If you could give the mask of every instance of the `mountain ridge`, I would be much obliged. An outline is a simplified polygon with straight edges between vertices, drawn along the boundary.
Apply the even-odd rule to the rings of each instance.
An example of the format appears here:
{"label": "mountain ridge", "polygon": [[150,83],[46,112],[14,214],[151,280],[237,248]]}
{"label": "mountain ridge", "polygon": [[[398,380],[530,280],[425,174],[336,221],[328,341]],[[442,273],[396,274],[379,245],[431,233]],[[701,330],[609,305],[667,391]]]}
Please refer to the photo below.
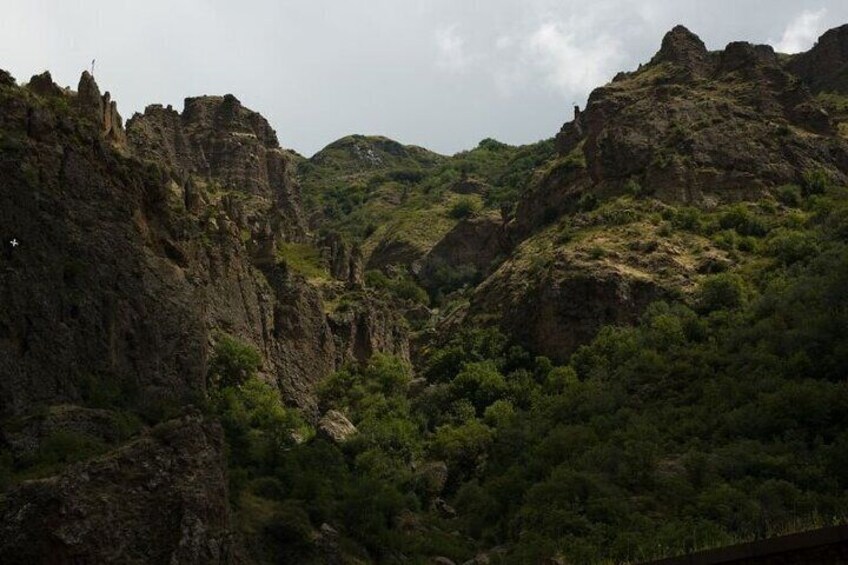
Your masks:
{"label": "mountain ridge", "polygon": [[[465,563],[630,560],[699,545],[687,533],[699,528],[714,543],[762,533],[768,519],[782,527],[791,508],[835,513],[844,499],[844,385],[837,378],[848,350],[838,330],[844,308],[845,186],[848,182],[848,26],[828,31],[809,52],[788,57],[742,41],[711,52],[695,34],[677,25],[649,62],[597,89],[552,139],[515,147],[490,139],[450,157],[380,136],[345,135],[308,159],[282,148],[271,123],[231,95],[187,97],[182,111],[153,103],[123,123],[114,100],[84,71],[76,91],[58,87],[47,72],[20,86],[0,70],[0,220],[6,241],[0,274],[0,557],[12,563],[71,560],[142,562],[144,546],[173,563],[461,561]],[[150,517],[167,505],[169,527],[158,528]],[[806,476],[795,469],[807,454],[812,462]],[[108,544],[97,533],[110,526]]]}

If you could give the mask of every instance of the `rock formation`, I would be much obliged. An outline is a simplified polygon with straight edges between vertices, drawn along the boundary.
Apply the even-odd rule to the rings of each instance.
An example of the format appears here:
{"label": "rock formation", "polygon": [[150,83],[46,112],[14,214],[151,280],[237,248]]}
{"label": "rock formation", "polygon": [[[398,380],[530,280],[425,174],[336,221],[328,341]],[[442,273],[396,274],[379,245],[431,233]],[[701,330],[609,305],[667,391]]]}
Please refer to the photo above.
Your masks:
{"label": "rock formation", "polygon": [[812,92],[817,93],[824,91],[829,92],[848,93],[848,24],[843,26],[827,31],[809,51],[793,56],[786,66],[790,71],[801,78],[808,85]]}
{"label": "rock formation", "polygon": [[116,451],[82,464],[73,466],[56,476],[24,483],[0,498],[0,552],[3,562],[11,565],[33,563],[139,563],[223,564],[239,562],[234,532],[230,524],[223,436],[220,425],[207,422],[196,414],[160,426]]}
{"label": "rock formation", "polygon": [[[848,146],[845,140],[835,136],[831,123],[799,78],[787,70],[770,47],[738,42],[729,44],[724,51],[709,53],[697,36],[679,26],[667,34],[658,55],[636,72],[623,74],[591,94],[587,108],[575,122],[564,125],[556,141],[561,155],[579,152],[585,156],[588,176],[597,194],[616,193],[628,179],[636,179],[663,200],[704,205],[756,197],[773,186],[800,181],[800,173],[811,168],[825,169],[832,177],[845,180]],[[801,62],[788,69],[804,67]]]}
{"label": "rock formation", "polygon": [[77,103],[80,113],[95,123],[101,125],[103,136],[118,144],[126,144],[126,138],[121,117],[118,113],[116,102],[111,99],[111,94],[107,92],[101,96],[99,88],[93,77],[85,70],[81,76],[77,90]]}

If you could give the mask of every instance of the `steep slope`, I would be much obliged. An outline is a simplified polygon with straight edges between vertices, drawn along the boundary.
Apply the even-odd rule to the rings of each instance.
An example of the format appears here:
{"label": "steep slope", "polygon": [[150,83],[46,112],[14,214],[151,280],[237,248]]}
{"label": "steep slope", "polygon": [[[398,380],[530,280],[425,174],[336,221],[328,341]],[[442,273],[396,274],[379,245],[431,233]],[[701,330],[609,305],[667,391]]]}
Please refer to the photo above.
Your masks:
{"label": "steep slope", "polygon": [[[277,400],[301,407],[308,418],[317,419],[314,391],[319,382],[349,360],[364,361],[378,350],[408,358],[406,324],[386,298],[361,287],[361,268],[347,247],[320,249],[306,231],[291,156],[279,148],[274,131],[260,115],[242,107],[233,96],[189,98],[182,114],[156,106],[128,121],[126,133],[109,94],[101,95],[92,77],[84,72],[76,92],[56,86],[46,73],[21,88],[4,72],[0,86],[0,217],[5,245],[0,278],[0,463],[4,489],[11,468],[12,482],[61,470],[63,465],[41,465],[43,454],[59,441],[60,460],[113,449],[147,425],[178,416],[187,404],[205,405],[210,394],[207,371],[213,345],[232,335],[260,352],[261,379],[273,385]],[[225,532],[231,526],[221,505],[226,468],[218,467],[219,482],[209,481],[193,494],[199,507],[185,528]],[[55,533],[72,527],[69,513],[51,517],[52,507],[37,508],[32,519],[42,521],[56,546],[31,548],[99,561],[100,552],[113,550]],[[187,473],[224,460],[220,438],[206,446],[186,443]],[[32,498],[58,500],[47,482],[40,487],[21,486],[4,500],[3,512],[13,515]],[[96,489],[109,487],[85,481],[73,472],[63,480],[76,498],[59,501],[61,505],[87,504]],[[157,545],[160,532],[145,528],[108,559],[135,559],[132,547]],[[0,543],[7,555],[17,553],[17,541],[34,522],[12,522]],[[130,502],[140,513],[159,504],[152,492]],[[212,557],[200,551],[176,559],[181,562],[205,562]],[[115,435],[104,422],[130,422],[128,432]],[[126,531],[139,516],[130,512],[115,525]],[[342,257],[351,267],[346,271],[329,268]],[[184,544],[207,543],[187,531]],[[196,551],[164,545],[162,551]],[[118,487],[113,505],[123,504]],[[115,474],[116,488],[126,478]],[[208,454],[191,453],[195,446]]]}
{"label": "steep slope", "polygon": [[[509,242],[522,243],[504,265],[476,289],[470,300],[469,319],[494,321],[529,348],[562,361],[606,323],[633,323],[650,302],[662,297],[684,296],[703,275],[697,266],[705,258],[721,254],[714,243],[664,241],[656,246],[658,226],[665,233],[660,208],[652,213],[638,201],[652,198],[669,206],[668,217],[683,205],[715,210],[716,217],[732,211],[732,202],[770,200],[780,186],[844,183],[848,169],[848,142],[800,78],[787,71],[771,47],[734,42],[721,52],[708,52],[699,38],[681,26],[666,34],[658,55],[634,73],[621,73],[609,84],[594,91],[584,112],[576,111],[574,120],[565,124],[557,137],[558,158],[539,171],[536,182],[519,201],[514,219],[506,228]],[[588,263],[573,256],[574,237],[593,256]],[[611,216],[595,212],[596,221],[587,221],[586,214],[600,204]],[[739,269],[745,264],[744,253],[724,266]],[[642,249],[649,247],[663,263],[661,270]],[[566,228],[570,235],[559,242],[556,233]],[[832,31],[819,44],[832,44]],[[724,228],[714,224],[712,237]]]}

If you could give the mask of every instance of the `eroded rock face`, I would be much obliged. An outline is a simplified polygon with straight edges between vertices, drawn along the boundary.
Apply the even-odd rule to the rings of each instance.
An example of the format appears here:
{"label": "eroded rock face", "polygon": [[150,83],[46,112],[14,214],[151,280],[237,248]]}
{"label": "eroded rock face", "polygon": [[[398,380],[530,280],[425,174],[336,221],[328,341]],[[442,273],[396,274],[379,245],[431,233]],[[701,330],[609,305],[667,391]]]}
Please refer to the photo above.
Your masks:
{"label": "eroded rock face", "polygon": [[23,483],[0,499],[0,561],[11,564],[48,563],[136,563],[225,564],[240,562],[230,523],[223,435],[220,426],[205,421],[197,414],[160,425],[149,433],[115,451],[86,463],[74,465],[55,477]]}
{"label": "eroded rock face", "polygon": [[345,282],[352,288],[361,288],[364,284],[364,270],[362,253],[358,246],[351,245],[344,241],[340,234],[334,232],[326,235],[319,243],[323,255],[329,267],[331,276],[337,280]]}
{"label": "eroded rock face", "polygon": [[0,103],[0,129],[20,142],[0,155],[0,220],[4,233],[19,240],[19,247],[8,248],[0,260],[0,415],[22,414],[35,404],[81,403],[83,381],[92,378],[107,381],[141,404],[160,398],[187,399],[205,390],[204,376],[207,352],[203,312],[198,306],[199,289],[188,277],[183,265],[171,260],[166,242],[180,239],[163,207],[165,187],[158,170],[144,167],[114,151],[91,122],[74,113],[58,113],[13,92]]}
{"label": "eroded rock face", "polygon": [[498,214],[489,214],[462,220],[432,248],[422,260],[422,265],[418,277],[424,286],[431,286],[434,282],[433,278],[440,267],[447,266],[453,270],[465,268],[471,269],[482,275],[487,274],[495,259],[505,252],[503,223]]}
{"label": "eroded rock face", "polygon": [[[108,383],[136,406],[189,402],[206,394],[205,372],[214,332],[226,332],[254,345],[263,355],[262,377],[278,386],[285,400],[312,411],[314,385],[342,363],[388,347],[403,354],[408,348],[400,314],[381,310],[382,305],[371,301],[349,322],[328,319],[321,291],[278,259],[276,244],[301,237],[298,185],[289,179],[288,158],[265,120],[228,97],[193,99],[185,117],[160,107],[131,122],[129,146],[120,148],[107,140],[93,116],[104,107],[96,83],[84,74],[77,103],[67,113],[10,92],[0,106],[0,130],[20,141],[0,155],[0,224],[22,244],[2,257],[0,276],[0,416],[24,414],[35,404],[83,404],[86,383]],[[361,259],[349,249],[347,283],[362,284]],[[144,162],[135,157],[136,152],[155,160]]]}
{"label": "eroded rock face", "polygon": [[613,266],[590,269],[562,264],[553,266],[545,275],[537,280],[527,280],[529,287],[516,292],[514,285],[521,284],[510,275],[497,273],[480,288],[472,300],[471,309],[472,313],[497,312],[501,328],[509,335],[532,350],[560,362],[565,362],[578,347],[590,341],[604,325],[634,323],[649,304],[668,296],[668,291],[649,277],[637,276],[627,270]]}
{"label": "eroded rock face", "polygon": [[27,88],[40,96],[58,96],[62,95],[62,89],[52,81],[52,77],[49,71],[46,71],[38,75],[34,75],[27,84]]}
{"label": "eroded rock face", "polygon": [[332,332],[336,339],[336,366],[340,366],[349,361],[365,362],[375,353],[383,353],[409,360],[410,354],[408,331],[400,315],[402,308],[387,302],[369,293],[364,293],[358,297],[354,303],[344,308],[340,308],[329,314],[327,318]]}
{"label": "eroded rock face", "polygon": [[143,158],[165,164],[182,177],[194,178],[194,182],[211,184],[255,197],[253,209],[243,211],[245,220],[257,234],[268,226],[278,241],[300,241],[305,238],[306,230],[299,189],[294,179],[294,165],[290,156],[280,148],[275,131],[262,116],[246,108],[232,95],[187,98],[182,114],[160,105],[149,105],[143,114],[135,114],[127,124],[129,142],[136,154]]}
{"label": "eroded rock face", "polygon": [[678,25],[664,36],[660,50],[650,62],[655,65],[665,63],[670,63],[688,72],[689,76],[697,76],[703,74],[709,69],[708,52],[702,40],[696,35],[683,26]]}

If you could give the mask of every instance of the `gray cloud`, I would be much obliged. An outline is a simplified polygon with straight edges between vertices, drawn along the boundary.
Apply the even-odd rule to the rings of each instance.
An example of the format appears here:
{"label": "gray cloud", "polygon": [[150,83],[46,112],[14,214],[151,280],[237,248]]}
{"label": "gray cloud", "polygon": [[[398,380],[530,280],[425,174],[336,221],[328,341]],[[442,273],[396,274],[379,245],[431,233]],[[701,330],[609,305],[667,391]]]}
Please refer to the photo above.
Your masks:
{"label": "gray cloud", "polygon": [[664,32],[680,22],[699,34],[713,50],[735,40],[772,43],[787,51],[806,50],[823,30],[848,22],[848,5],[842,0],[639,0],[373,0],[245,0],[237,3],[220,0],[146,0],[4,0],[0,22],[0,65],[22,81],[47,68],[59,83],[75,86],[80,72],[96,57],[98,83],[112,93],[125,117],[154,101],[181,107],[184,96],[231,92],[271,121],[283,144],[308,155],[337,138],[350,133],[382,134],[449,154],[468,147],[489,136],[513,143],[525,143],[552,136],[568,115],[571,102],[583,103],[591,89],[609,80],[618,70],[631,70],[655,53]]}

